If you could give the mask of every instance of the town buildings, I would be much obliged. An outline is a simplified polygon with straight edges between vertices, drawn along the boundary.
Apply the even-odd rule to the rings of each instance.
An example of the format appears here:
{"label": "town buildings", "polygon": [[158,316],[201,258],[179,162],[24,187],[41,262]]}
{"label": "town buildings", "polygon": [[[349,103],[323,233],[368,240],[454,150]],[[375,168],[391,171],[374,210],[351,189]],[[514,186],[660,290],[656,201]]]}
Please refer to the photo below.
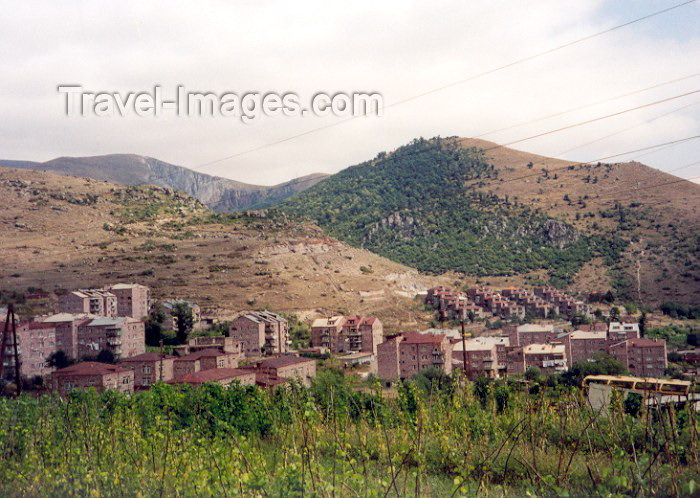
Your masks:
{"label": "town buildings", "polygon": [[321,318],[314,321],[311,328],[311,337],[312,347],[324,347],[329,349],[331,353],[362,352],[376,354],[378,345],[383,341],[383,327],[381,322],[377,317],[351,316],[335,316],[330,318]]}
{"label": "town buildings", "polygon": [[48,317],[41,319],[42,323],[49,324],[56,328],[56,351],[63,351],[69,359],[79,359],[78,336],[78,327],[87,323],[94,319],[99,318],[97,315],[92,315],[81,313],[76,314],[64,312],[48,316]]}
{"label": "town buildings", "polygon": [[118,316],[118,311],[117,297],[112,293],[108,291],[99,289],[81,289],[76,291],[72,291],[60,296],[58,302],[59,312],[82,314],[89,314],[107,317],[114,317]]}
{"label": "town buildings", "polygon": [[123,284],[119,283],[108,286],[103,289],[81,289],[67,293],[59,297],[59,311],[67,313],[81,313],[109,317],[130,317],[140,320],[146,317],[150,310],[150,288],[139,284]]}
{"label": "town buildings", "polygon": [[220,368],[218,369],[209,369],[185,374],[181,376],[178,376],[167,382],[173,384],[181,384],[200,385],[208,383],[214,383],[226,386],[236,382],[242,385],[254,385],[256,382],[256,373],[250,370],[234,368]]}
{"label": "town buildings", "polygon": [[[459,368],[464,368],[468,378],[473,379],[480,376],[484,376],[492,378],[496,378],[507,375],[507,358],[506,353],[511,341],[506,337],[495,337],[480,337],[453,341],[453,347],[452,354],[453,364]],[[464,360],[465,356],[464,351],[466,351],[466,368],[464,365]]]}
{"label": "town buildings", "polygon": [[422,334],[415,332],[407,332],[387,339],[377,347],[378,367],[378,377],[388,382],[411,377],[423,370],[429,368],[436,368],[448,374],[452,372],[452,344],[446,335],[438,334]]}
{"label": "town buildings", "polygon": [[544,344],[556,341],[561,331],[556,329],[554,325],[548,324],[526,324],[518,326],[510,325],[503,328],[504,335],[509,337],[510,346],[526,346],[530,344]]}
{"label": "town buildings", "polygon": [[56,371],[51,374],[50,383],[53,389],[64,395],[77,388],[81,389],[93,387],[99,391],[110,389],[118,390],[124,392],[132,392],[134,388],[134,373],[131,369],[116,365],[94,362],[82,362]]}
{"label": "town buildings", "polygon": [[603,331],[587,331],[577,330],[566,334],[562,334],[559,338],[565,346],[567,355],[567,363],[570,368],[576,362],[592,359],[596,354],[607,353],[609,345],[607,332]]}
{"label": "town buildings", "polygon": [[247,356],[258,356],[287,353],[289,349],[289,328],[288,321],[279,315],[266,311],[246,313],[236,318],[229,327],[229,336],[242,343],[243,353]]}
{"label": "town buildings", "polygon": [[530,344],[525,346],[510,348],[507,353],[507,367],[508,375],[524,374],[528,368],[536,368],[545,374],[561,373],[567,370],[566,347],[562,344]]}
{"label": "town buildings", "polygon": [[289,355],[285,355],[256,362],[253,368],[255,371],[267,378],[292,379],[296,379],[308,387],[311,381],[316,375],[316,361],[312,359]]}
{"label": "town buildings", "polygon": [[664,375],[667,365],[667,352],[665,340],[636,338],[627,340],[611,345],[609,349],[609,354],[629,370],[631,375],[641,377],[656,377]]}
{"label": "town buildings", "polygon": [[128,283],[130,284],[118,283],[109,286],[105,289],[116,297],[117,303],[117,311],[116,316],[131,317],[140,320],[145,318],[149,315],[151,299],[149,287],[140,284]]}
{"label": "town buildings", "polygon": [[145,352],[145,327],[143,322],[130,317],[100,317],[78,324],[77,328],[78,338],[77,342],[78,358],[95,356],[104,350],[109,351],[117,358],[124,358],[134,356]]}
{"label": "town buildings", "polygon": [[123,367],[131,369],[134,373],[134,388],[136,389],[149,387],[157,382],[171,380],[174,376],[174,367],[175,357],[152,352],[147,352],[121,360],[119,363]]}
{"label": "town buildings", "polygon": [[238,367],[238,363],[239,355],[235,353],[227,353],[217,349],[209,348],[194,352],[185,356],[176,358],[174,362],[174,373],[176,377],[189,373],[195,373],[201,371],[213,369],[224,368],[234,369]]}

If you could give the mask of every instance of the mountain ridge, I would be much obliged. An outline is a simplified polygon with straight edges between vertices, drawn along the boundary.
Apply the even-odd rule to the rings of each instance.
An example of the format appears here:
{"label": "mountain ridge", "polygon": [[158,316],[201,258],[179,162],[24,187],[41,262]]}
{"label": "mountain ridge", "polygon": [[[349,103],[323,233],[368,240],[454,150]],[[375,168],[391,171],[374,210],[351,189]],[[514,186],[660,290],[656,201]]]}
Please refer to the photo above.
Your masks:
{"label": "mountain ridge", "polygon": [[22,169],[41,170],[72,176],[85,177],[127,185],[136,185],[149,184],[176,189],[197,198],[215,211],[224,212],[266,207],[281,201],[297,192],[314,185],[329,176],[321,173],[311,174],[272,186],[260,186],[198,172],[185,167],[172,164],[150,157],[133,154],[110,154],[106,155],[82,157],[63,156],[44,162],[13,160],[0,160],[0,166]]}

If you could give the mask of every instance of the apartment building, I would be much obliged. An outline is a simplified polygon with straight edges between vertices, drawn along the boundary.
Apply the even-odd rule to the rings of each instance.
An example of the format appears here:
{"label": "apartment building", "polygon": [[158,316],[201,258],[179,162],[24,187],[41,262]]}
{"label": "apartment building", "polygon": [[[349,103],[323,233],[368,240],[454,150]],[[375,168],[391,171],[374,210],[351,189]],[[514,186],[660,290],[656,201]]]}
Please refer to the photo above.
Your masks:
{"label": "apartment building", "polygon": [[609,347],[609,354],[628,369],[631,375],[641,377],[656,377],[663,376],[667,367],[667,350],[665,340],[653,339],[633,338],[614,344]]}
{"label": "apartment building", "polygon": [[528,368],[538,368],[542,373],[547,374],[560,373],[567,370],[566,347],[562,344],[528,344],[530,345],[509,348],[507,355],[507,375],[516,375],[525,373]]}
{"label": "apartment building", "polygon": [[243,344],[239,341],[232,337],[220,336],[200,336],[189,339],[186,344],[176,346],[174,349],[179,356],[182,356],[199,351],[210,349],[231,353],[239,356],[243,356]]}
{"label": "apartment building", "polygon": [[[20,365],[20,375],[27,378],[39,376],[43,377],[51,373],[53,369],[48,364],[47,358],[55,351],[56,337],[56,330],[52,325],[33,321],[16,323],[17,349]],[[6,376],[14,375],[15,357],[14,347],[10,346],[12,343],[10,335],[5,347],[4,366]],[[5,335],[5,322],[0,322],[0,336]],[[9,332],[11,334],[12,329],[10,325]]]}
{"label": "apartment building", "polygon": [[42,323],[50,324],[56,328],[56,350],[64,352],[71,359],[79,359],[78,336],[78,327],[100,317],[82,313],[58,313],[41,319]]}
{"label": "apartment building", "polygon": [[351,316],[334,316],[336,317],[316,319],[312,324],[311,331],[312,347],[327,347],[331,353],[362,352],[376,354],[377,347],[383,340],[383,325],[377,317]]}
{"label": "apartment building", "polygon": [[82,314],[88,314],[109,317],[114,317],[118,316],[118,303],[116,295],[106,290],[94,289],[80,289],[80,290],[69,292],[59,297],[58,304],[59,312]]}
{"label": "apartment building", "polygon": [[95,362],[81,362],[63,369],[57,370],[51,374],[51,387],[65,397],[73,389],[81,389],[93,387],[99,391],[103,391],[107,389],[113,389],[125,392],[133,392],[134,386],[134,373],[131,369],[120,366]]}
{"label": "apartment building", "polygon": [[99,317],[80,324],[77,328],[78,338],[78,354],[79,358],[95,356],[102,350],[110,351],[118,358],[124,358],[138,355],[145,352],[145,327],[143,322],[130,317]]}
{"label": "apartment building", "polygon": [[440,334],[423,334],[415,332],[407,332],[391,338],[378,345],[377,350],[378,374],[381,379],[387,381],[392,381],[409,378],[427,368],[436,368],[450,374],[452,370],[452,344],[446,335]]}
{"label": "apartment building", "polygon": [[188,354],[186,356],[175,358],[174,365],[174,375],[178,377],[189,373],[193,373],[206,370],[224,368],[234,369],[238,367],[239,354],[234,353],[229,353],[210,348]]}
{"label": "apartment building", "polygon": [[345,323],[345,317],[340,315],[327,318],[319,318],[313,321],[311,328],[311,341],[312,347],[316,347],[327,348],[330,352],[335,353],[340,351],[344,351],[344,341],[342,335],[343,327]]}
{"label": "apartment building", "polygon": [[509,338],[505,337],[478,337],[464,340],[464,348],[461,340],[453,340],[453,347],[452,351],[453,365],[459,365],[460,369],[464,363],[464,355],[463,351],[466,350],[467,361],[465,370],[468,378],[473,379],[480,376],[486,376],[492,378],[497,378],[506,374],[507,362],[507,357],[506,350],[509,345]]}
{"label": "apartment building", "polygon": [[128,283],[118,283],[109,286],[104,289],[115,295],[117,302],[117,311],[116,316],[131,317],[140,320],[146,318],[150,311],[150,304],[151,300],[149,287],[140,284]]}
{"label": "apartment building", "polygon": [[175,357],[153,352],[148,352],[120,360],[119,365],[132,370],[134,374],[134,389],[145,389],[160,381],[166,382],[174,377],[174,367]]}
{"label": "apartment building", "polygon": [[576,362],[589,360],[599,353],[607,353],[609,344],[607,333],[604,331],[590,331],[576,330],[569,333],[560,335],[559,339],[566,346],[567,360],[569,368]]}
{"label": "apartment building", "polygon": [[630,323],[610,322],[608,326],[608,334],[610,341],[619,342],[631,339],[636,339],[640,337],[640,331],[638,323]]}
{"label": "apartment building", "polygon": [[560,331],[556,330],[553,325],[545,324],[525,324],[519,326],[511,325],[503,328],[504,334],[509,337],[510,346],[519,346],[523,347],[532,344],[544,344],[556,341]]}
{"label": "apartment building", "polygon": [[196,303],[180,299],[172,299],[163,301],[161,302],[166,311],[170,314],[174,330],[177,326],[177,317],[173,313],[175,306],[179,304],[184,304],[191,310],[193,321],[193,328],[198,329],[202,328],[201,308]]}
{"label": "apartment building", "polygon": [[288,321],[279,315],[268,311],[248,312],[236,318],[229,327],[229,336],[243,343],[243,351],[246,356],[257,356],[286,353],[289,349],[289,330]]}

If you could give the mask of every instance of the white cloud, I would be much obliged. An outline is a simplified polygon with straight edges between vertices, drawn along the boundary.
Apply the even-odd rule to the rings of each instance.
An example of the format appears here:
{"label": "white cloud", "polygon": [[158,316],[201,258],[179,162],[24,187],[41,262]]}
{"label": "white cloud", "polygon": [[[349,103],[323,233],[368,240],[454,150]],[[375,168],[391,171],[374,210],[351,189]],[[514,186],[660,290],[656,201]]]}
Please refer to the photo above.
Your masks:
{"label": "white cloud", "polygon": [[[182,83],[192,90],[225,91],[294,91],[308,97],[317,91],[380,91],[388,104],[609,27],[620,21],[600,14],[612,2],[563,0],[448,2],[303,2],[248,2],[148,3],[131,1],[118,3],[46,2],[0,3],[5,13],[0,20],[0,91],[4,98],[0,102],[0,157],[45,160],[62,155],[91,155],[130,151],[190,167],[253,148],[332,122],[335,118],[264,118],[251,126],[228,118],[103,118],[67,119],[56,86],[74,82],[96,90],[141,91],[160,83],[166,89]],[[383,118],[364,118],[205,168],[206,172],[255,183],[270,184],[315,171],[333,172],[420,136],[473,136],[532,118],[700,71],[700,36],[674,37],[672,21],[680,16],[700,16],[700,7],[691,5],[645,22],[659,29],[649,30],[640,23],[536,60],[387,110]],[[570,153],[569,159],[585,160],[700,133],[700,105]],[[646,121],[693,100],[689,98],[519,144],[518,148],[544,154],[554,154]],[[568,124],[700,88],[700,77],[611,103],[485,138],[505,142]],[[700,150],[700,143],[693,143],[647,156],[646,161],[665,170],[693,161]],[[674,3],[662,0],[629,13],[627,19]],[[686,176],[698,176],[700,168],[684,170]]]}

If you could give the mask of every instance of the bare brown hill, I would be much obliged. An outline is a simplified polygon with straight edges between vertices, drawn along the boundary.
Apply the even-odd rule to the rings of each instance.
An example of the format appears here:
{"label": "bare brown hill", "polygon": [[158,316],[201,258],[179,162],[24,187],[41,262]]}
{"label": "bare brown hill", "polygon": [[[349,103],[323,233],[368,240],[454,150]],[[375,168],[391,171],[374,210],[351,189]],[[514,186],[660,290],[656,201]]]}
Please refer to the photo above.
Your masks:
{"label": "bare brown hill", "polygon": [[375,313],[391,328],[413,326],[432,318],[417,307],[413,298],[417,292],[442,279],[420,275],[414,270],[329,238],[314,225],[289,222],[284,218],[261,217],[259,213],[217,215],[191,197],[162,187],[126,187],[96,180],[62,176],[50,173],[0,168],[0,195],[5,206],[0,213],[0,279],[3,291],[25,291],[31,287],[57,293],[81,287],[99,286],[112,282],[138,282],[151,286],[157,298],[177,297],[193,299],[209,313],[226,319],[243,310],[266,308],[309,315],[342,312]]}

